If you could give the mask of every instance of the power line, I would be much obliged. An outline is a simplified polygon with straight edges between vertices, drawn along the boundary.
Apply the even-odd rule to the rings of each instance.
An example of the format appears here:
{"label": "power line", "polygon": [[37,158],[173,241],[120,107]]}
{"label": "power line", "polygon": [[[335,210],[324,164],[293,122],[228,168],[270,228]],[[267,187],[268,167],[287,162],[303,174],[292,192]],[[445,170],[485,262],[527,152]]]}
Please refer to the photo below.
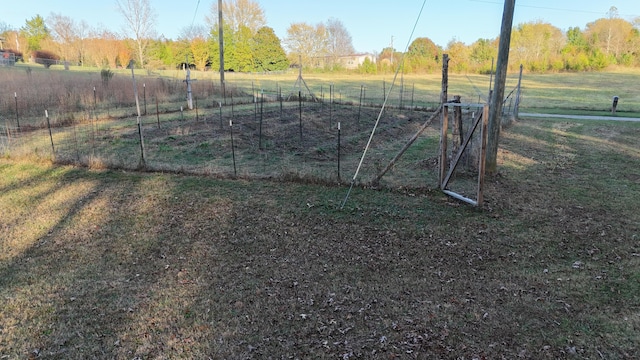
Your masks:
{"label": "power line", "polygon": [[190,28],[192,30],[193,30],[193,26],[195,21],[195,19],[197,15],[198,10],[200,2],[200,0],[198,0],[196,6],[196,7],[192,21]]}
{"label": "power line", "polygon": [[[576,13],[576,12],[580,13],[600,15],[606,14],[606,12],[591,11],[578,9],[573,9],[559,8],[540,6],[530,5],[516,4],[516,7],[537,9],[563,12]],[[503,5],[503,2],[487,0],[467,0],[472,2],[492,4]],[[639,16],[634,14],[619,14],[620,16],[629,17],[634,17]]]}
{"label": "power line", "polygon": [[[390,96],[399,73],[404,63],[404,59],[413,37],[427,2],[427,0],[424,0],[406,44],[404,51],[395,72],[393,80],[384,100],[371,133],[351,182],[349,189],[341,205],[340,209],[343,209],[349,197],[359,173],[375,133],[385,109],[387,103]],[[391,50],[393,54],[393,49],[391,49]]]}

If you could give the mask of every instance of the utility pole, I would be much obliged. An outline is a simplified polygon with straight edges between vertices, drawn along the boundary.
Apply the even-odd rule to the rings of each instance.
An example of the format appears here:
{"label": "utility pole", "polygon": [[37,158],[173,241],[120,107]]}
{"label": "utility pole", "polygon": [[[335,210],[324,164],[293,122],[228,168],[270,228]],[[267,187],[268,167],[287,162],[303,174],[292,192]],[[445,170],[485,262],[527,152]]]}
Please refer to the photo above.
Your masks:
{"label": "utility pole", "polygon": [[218,15],[219,35],[220,67],[219,69],[220,73],[220,80],[221,88],[224,98],[226,95],[225,87],[224,70],[224,50],[223,29],[223,25],[222,0],[218,0]]}
{"label": "utility pole", "polygon": [[497,171],[497,155],[501,124],[503,100],[508,66],[510,43],[515,5],[515,0],[505,0],[501,29],[498,58],[496,67],[494,91],[490,100],[490,108],[488,130],[488,138],[486,158],[486,171],[490,174],[495,174]]}

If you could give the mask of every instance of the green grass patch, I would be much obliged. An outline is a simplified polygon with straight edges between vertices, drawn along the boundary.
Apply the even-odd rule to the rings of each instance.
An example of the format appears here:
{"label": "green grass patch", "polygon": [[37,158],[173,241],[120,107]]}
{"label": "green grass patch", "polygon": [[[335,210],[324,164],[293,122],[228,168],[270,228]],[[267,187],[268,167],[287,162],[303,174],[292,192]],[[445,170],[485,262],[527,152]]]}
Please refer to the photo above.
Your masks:
{"label": "green grass patch", "polygon": [[[0,159],[0,355],[9,357],[94,358],[146,357],[231,358],[382,358],[403,357],[432,358],[568,358],[637,358],[640,296],[638,191],[640,156],[636,144],[638,125],[630,123],[572,122],[542,119],[521,121],[504,130],[499,158],[499,175],[488,179],[483,210],[463,205],[425,184],[410,189],[391,187],[376,190],[355,186],[344,208],[340,209],[347,187],[265,181],[219,180],[208,177],[92,170]],[[406,156],[410,165],[433,147],[434,141],[427,133]],[[196,141],[191,149],[210,150],[214,142]],[[175,147],[183,138],[182,133],[166,135]],[[401,166],[394,176],[409,176]],[[269,165],[269,156],[253,159]]]}

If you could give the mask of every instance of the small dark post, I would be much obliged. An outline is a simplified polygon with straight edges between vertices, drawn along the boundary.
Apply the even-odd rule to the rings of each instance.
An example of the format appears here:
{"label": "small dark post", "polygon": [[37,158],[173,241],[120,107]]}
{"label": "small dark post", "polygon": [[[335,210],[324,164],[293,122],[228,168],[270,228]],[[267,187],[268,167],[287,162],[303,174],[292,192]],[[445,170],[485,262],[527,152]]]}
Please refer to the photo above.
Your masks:
{"label": "small dark post", "polygon": [[401,80],[400,88],[399,101],[399,109],[402,110],[404,106],[403,97],[404,99],[404,78],[402,73]]}
{"label": "small dark post", "polygon": [[223,128],[223,124],[222,107],[222,102],[219,102],[219,114],[220,126],[220,130],[224,129]]}
{"label": "small dark post", "polygon": [[358,126],[359,126],[360,116],[361,118],[361,113],[363,98],[364,89],[364,85],[361,85],[361,89],[360,93],[359,104],[358,114],[357,121]]}
{"label": "small dark post", "polygon": [[283,103],[282,90],[280,86],[278,89],[278,95],[280,106],[280,118],[282,121],[283,113]]}
{"label": "small dark post", "polygon": [[366,103],[366,87],[364,87],[363,91],[363,95],[362,100],[363,104]]}
{"label": "small dark post", "polygon": [[94,102],[93,107],[94,105],[94,110],[96,109],[97,103],[96,92],[96,88],[94,85],[93,90],[93,98]]}
{"label": "small dark post", "polygon": [[263,104],[264,96],[264,92],[262,89],[260,100],[260,112],[259,131],[259,149],[262,150],[263,150],[262,141],[262,135],[263,115]]}
{"label": "small dark post", "polygon": [[330,97],[329,110],[330,114],[329,119],[329,127],[331,127],[333,111],[333,84],[331,84],[330,87]]}
{"label": "small dark post", "polygon": [[18,109],[17,92],[14,92],[15,104],[16,119],[18,130],[20,130],[19,116]]}
{"label": "small dark post", "polygon": [[230,93],[231,105],[231,116],[233,120],[234,117],[234,107],[233,92]]}
{"label": "small dark post", "polygon": [[254,121],[257,120],[257,110],[258,112],[257,96],[255,90],[253,80],[252,82],[252,94],[254,106]]}
{"label": "small dark post", "polygon": [[144,115],[147,115],[147,110],[146,93],[146,83],[143,83],[143,97],[144,111]]}
{"label": "small dark post", "polygon": [[160,128],[160,124],[159,111],[159,101],[157,96],[157,94],[155,98],[156,102],[156,106],[157,122],[158,128]]}
{"label": "small dark post", "polygon": [[80,161],[79,148],[78,143],[77,130],[77,126],[75,120],[73,123],[73,131],[74,143],[76,155],[76,162],[79,163]]}
{"label": "small dark post", "polygon": [[180,108],[181,118],[181,120],[184,120],[184,110],[182,105]]}
{"label": "small dark post", "polygon": [[303,133],[302,128],[302,103],[301,92],[300,90],[298,95],[299,103],[299,128],[300,142],[302,142]]}
{"label": "small dark post", "polygon": [[341,124],[339,121],[337,125],[338,134],[337,153],[337,173],[338,181],[341,182],[341,178],[340,165],[341,158],[340,154],[341,150]]}
{"label": "small dark post", "polygon": [[386,101],[387,96],[386,89],[386,81],[383,80],[383,103],[385,99]]}
{"label": "small dark post", "polygon": [[618,96],[614,96],[611,110],[612,115],[615,115],[617,109],[619,98]]}
{"label": "small dark post", "polygon": [[53,140],[52,136],[52,132],[49,117],[48,110],[45,110],[45,115],[47,123],[48,130],[49,132],[51,145],[52,149],[52,153],[55,159],[55,149]]}
{"label": "small dark post", "polygon": [[412,84],[411,102],[410,107],[411,107],[411,111],[415,110],[414,109],[414,100],[415,88],[415,84]]}
{"label": "small dark post", "polygon": [[235,153],[234,145],[233,130],[233,121],[231,118],[229,122],[230,129],[231,143],[232,155],[234,171],[234,176],[237,176],[236,164]]}
{"label": "small dark post", "polygon": [[196,122],[199,121],[199,117],[197,101],[197,97],[195,97],[193,98],[194,102],[196,115]]}

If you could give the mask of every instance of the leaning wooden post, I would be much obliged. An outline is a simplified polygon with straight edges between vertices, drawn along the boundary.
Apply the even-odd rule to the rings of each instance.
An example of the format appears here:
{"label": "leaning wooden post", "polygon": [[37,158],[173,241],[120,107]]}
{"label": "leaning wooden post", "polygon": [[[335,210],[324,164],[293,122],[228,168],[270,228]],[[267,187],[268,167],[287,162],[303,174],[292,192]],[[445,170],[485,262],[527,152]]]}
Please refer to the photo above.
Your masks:
{"label": "leaning wooden post", "polygon": [[134,71],[133,60],[131,60],[129,64],[132,74],[133,85],[135,101],[136,101],[137,117],[137,123],[141,152],[141,165],[144,167],[146,164],[145,150],[144,146],[144,142],[141,123],[141,112],[140,108],[138,92],[135,77]]}
{"label": "leaning wooden post", "polygon": [[429,125],[437,118],[441,111],[443,107],[441,104],[436,110],[430,117],[399,152],[390,162],[376,177],[372,182],[372,184],[378,184],[380,180],[395,164],[401,157],[418,138]]}
{"label": "leaning wooden post", "polygon": [[50,139],[52,150],[53,157],[55,158],[55,149],[53,140],[52,136],[52,132],[49,117],[48,110],[45,110],[45,115],[48,129],[50,137]]}
{"label": "leaning wooden post", "polygon": [[440,164],[439,187],[443,188],[447,170],[447,155],[448,109],[446,105],[448,97],[448,67],[449,57],[448,53],[443,55],[442,78],[441,105],[442,106],[441,127],[440,150]]}

